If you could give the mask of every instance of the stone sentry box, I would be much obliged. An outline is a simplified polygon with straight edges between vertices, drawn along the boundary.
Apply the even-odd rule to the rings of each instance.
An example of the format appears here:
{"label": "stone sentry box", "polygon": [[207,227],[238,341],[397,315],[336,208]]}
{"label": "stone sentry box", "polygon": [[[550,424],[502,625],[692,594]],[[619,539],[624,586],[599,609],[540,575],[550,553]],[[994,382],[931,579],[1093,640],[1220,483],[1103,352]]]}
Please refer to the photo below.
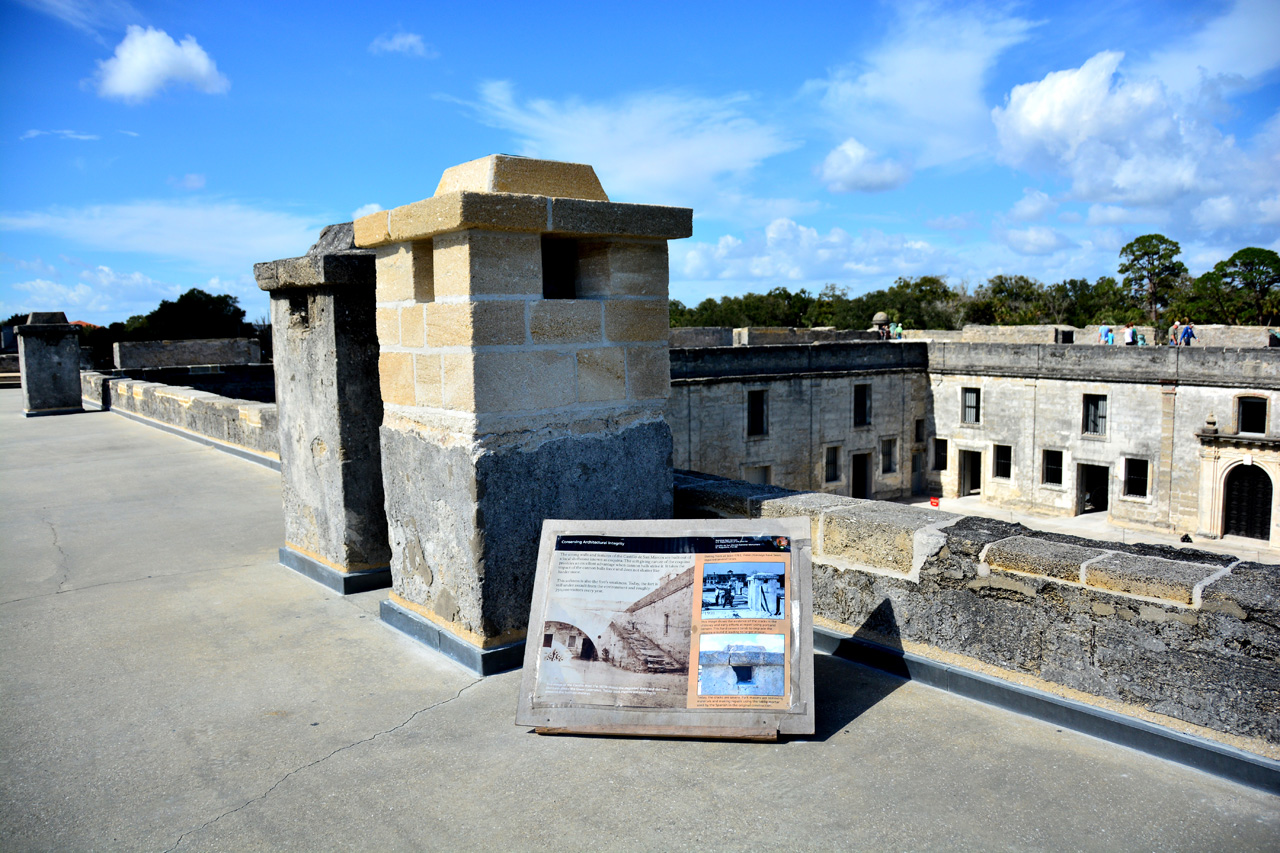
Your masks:
{"label": "stone sentry box", "polygon": [[83,411],[80,382],[80,347],[76,327],[68,322],[63,312],[36,312],[29,315],[26,323],[16,327],[18,341],[20,378],[22,391],[24,416],[29,417],[70,413]]}
{"label": "stone sentry box", "polygon": [[306,256],[256,264],[254,270],[259,286],[270,294],[286,539],[279,558],[283,564],[345,595],[388,586],[391,582],[378,436],[383,407],[377,379],[378,343],[374,323],[375,253],[353,247],[351,222],[326,227]]}
{"label": "stone sentry box", "polygon": [[671,433],[663,417],[669,386],[667,240],[691,235],[691,209],[609,202],[591,166],[495,155],[446,169],[433,197],[355,221],[355,244],[377,251],[377,321],[384,416],[381,449],[392,557],[393,590],[382,611],[384,620],[482,673],[520,666],[543,519],[669,519],[672,509]]}

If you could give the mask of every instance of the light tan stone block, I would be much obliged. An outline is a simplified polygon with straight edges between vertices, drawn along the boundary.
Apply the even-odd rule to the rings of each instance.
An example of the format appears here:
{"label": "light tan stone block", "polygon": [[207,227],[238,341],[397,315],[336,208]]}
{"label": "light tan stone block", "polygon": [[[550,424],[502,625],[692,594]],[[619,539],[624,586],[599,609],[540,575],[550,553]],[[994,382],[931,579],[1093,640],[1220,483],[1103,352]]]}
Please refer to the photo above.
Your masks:
{"label": "light tan stone block", "polygon": [[355,246],[364,248],[382,245],[389,242],[388,221],[389,212],[384,210],[373,213],[355,220],[353,224]]}
{"label": "light tan stone block", "polygon": [[427,305],[427,345],[431,347],[522,345],[526,343],[524,301],[485,301],[460,303],[434,303]]}
{"label": "light tan stone block", "polygon": [[669,291],[669,262],[666,240],[617,241],[583,240],[580,247],[577,292],[578,297],[595,297],[615,295],[644,296],[667,298]]}
{"label": "light tan stone block", "polygon": [[410,306],[399,309],[400,335],[402,346],[411,347],[420,347],[424,345],[424,307],[430,307],[430,302],[427,306],[419,305]]}
{"label": "light tan stone block", "polygon": [[625,342],[666,341],[669,333],[669,308],[667,299],[645,299],[641,300],[613,300],[605,302],[605,328],[606,340],[610,342]]}
{"label": "light tan stone block", "polygon": [[475,353],[470,351],[461,353],[446,353],[441,356],[442,372],[442,402],[444,408],[467,412],[476,412],[475,397]]}
{"label": "light tan stone block", "polygon": [[489,351],[474,354],[475,412],[493,412],[531,411],[566,406],[576,403],[575,354],[549,351]]}
{"label": "light tan stone block", "polygon": [[664,399],[670,396],[670,364],[669,349],[665,346],[627,347],[627,361],[628,383],[631,399]]}
{"label": "light tan stone block", "polygon": [[381,303],[396,302],[412,300],[420,302],[431,301],[434,297],[433,253],[430,241],[411,242],[379,247],[376,252],[376,302]]}
{"label": "light tan stone block", "polygon": [[400,346],[400,338],[399,316],[397,308],[380,308],[376,308],[375,319],[376,331],[379,343],[383,346]]}
{"label": "light tan stone block", "polygon": [[626,383],[625,354],[623,348],[612,347],[582,350],[577,353],[577,398],[579,402],[593,402],[625,399],[627,394]]}
{"label": "light tan stone block", "polygon": [[518,193],[558,197],[568,197],[609,201],[591,165],[510,156],[497,154],[445,169],[436,191],[437,196],[452,192],[467,191],[497,193]]}
{"label": "light tan stone block", "polygon": [[415,385],[415,399],[418,406],[440,407],[443,403],[442,368],[442,356],[429,354],[425,355],[414,355]]}
{"label": "light tan stone block", "polygon": [[462,231],[441,236],[435,239],[435,271],[436,291],[439,296],[512,295],[541,296],[542,290],[541,237],[536,234],[518,234],[488,231]]}
{"label": "light tan stone block", "polygon": [[538,196],[504,193],[453,192],[437,196],[394,209],[389,216],[389,239],[395,241],[428,239],[442,234],[471,229],[540,233],[548,229],[548,199]]}
{"label": "light tan stone block", "polygon": [[411,353],[382,352],[379,357],[379,376],[381,392],[384,403],[399,405],[413,405],[415,400],[414,367]]}
{"label": "light tan stone block", "polygon": [[602,321],[602,303],[594,300],[541,300],[533,303],[530,318],[530,335],[533,343],[595,343],[601,341]]}

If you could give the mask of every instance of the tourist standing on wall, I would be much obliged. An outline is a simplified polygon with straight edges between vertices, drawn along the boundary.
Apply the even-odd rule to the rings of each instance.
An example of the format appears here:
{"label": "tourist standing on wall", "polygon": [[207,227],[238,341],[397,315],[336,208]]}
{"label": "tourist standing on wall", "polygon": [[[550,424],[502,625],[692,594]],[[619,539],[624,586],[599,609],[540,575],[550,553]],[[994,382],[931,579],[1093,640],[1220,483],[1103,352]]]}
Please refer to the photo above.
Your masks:
{"label": "tourist standing on wall", "polygon": [[1169,331],[1169,345],[1174,346],[1178,346],[1180,342],[1181,323],[1175,318],[1174,322]]}
{"label": "tourist standing on wall", "polygon": [[1111,343],[1111,337],[1112,333],[1110,325],[1103,324],[1099,329],[1099,344],[1106,345]]}
{"label": "tourist standing on wall", "polygon": [[1123,334],[1123,341],[1126,346],[1133,346],[1137,345],[1137,333],[1133,322],[1128,322],[1125,327]]}
{"label": "tourist standing on wall", "polygon": [[1195,333],[1193,324],[1184,318],[1180,341],[1182,346],[1190,346],[1193,340],[1198,337]]}

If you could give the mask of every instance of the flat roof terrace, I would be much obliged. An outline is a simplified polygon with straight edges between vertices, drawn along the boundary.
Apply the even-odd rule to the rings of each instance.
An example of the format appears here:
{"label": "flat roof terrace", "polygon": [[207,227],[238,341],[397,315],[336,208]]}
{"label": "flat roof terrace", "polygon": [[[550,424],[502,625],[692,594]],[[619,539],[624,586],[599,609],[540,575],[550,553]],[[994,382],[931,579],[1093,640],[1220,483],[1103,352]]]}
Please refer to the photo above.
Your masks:
{"label": "flat roof terrace", "polygon": [[107,412],[23,419],[19,390],[0,390],[0,478],[7,500],[0,530],[0,848],[27,850],[477,850],[1131,849],[1274,850],[1280,837],[1280,798],[1123,747],[823,655],[816,659],[817,735],[775,744],[540,736],[513,725],[519,672],[480,679],[379,622],[376,610],[386,591],[341,597],[276,563],[283,536],[279,474]]}

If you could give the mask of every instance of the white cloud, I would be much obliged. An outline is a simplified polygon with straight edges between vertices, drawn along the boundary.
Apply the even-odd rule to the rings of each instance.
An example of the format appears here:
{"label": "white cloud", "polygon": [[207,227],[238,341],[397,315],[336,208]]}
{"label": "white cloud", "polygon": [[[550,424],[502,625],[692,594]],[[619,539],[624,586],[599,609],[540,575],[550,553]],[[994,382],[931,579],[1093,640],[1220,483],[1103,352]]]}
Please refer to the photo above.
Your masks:
{"label": "white cloud", "polygon": [[119,130],[118,133],[132,137],[138,137],[141,135],[137,132],[126,130]]}
{"label": "white cloud", "polygon": [[189,173],[180,178],[169,178],[169,184],[176,188],[191,191],[199,190],[204,188],[206,184],[206,177],[202,174]]}
{"label": "white cloud", "polygon": [[[1071,180],[1070,196],[1076,200],[1114,206],[1114,210],[1099,206],[1089,214],[1099,224],[1116,221],[1120,208],[1142,208],[1145,221],[1158,213],[1185,227],[1239,227],[1238,239],[1251,241],[1262,196],[1273,192],[1280,181],[1280,145],[1280,120],[1275,119],[1244,149],[1214,125],[1213,107],[1175,99],[1158,80],[1124,76],[1119,71],[1124,54],[1102,51],[1078,68],[1052,72],[1039,81],[1015,86],[1004,105],[991,111],[1000,142],[1000,160],[1019,168],[1063,174]],[[1238,213],[1228,215],[1224,204],[1208,201],[1224,197],[1233,198]]]}
{"label": "white cloud", "polygon": [[820,176],[831,192],[877,192],[892,189],[902,185],[910,178],[911,173],[909,168],[893,160],[876,158],[874,153],[851,137],[828,154],[821,167]]}
{"label": "white cloud", "polygon": [[754,199],[744,187],[763,160],[798,146],[789,135],[744,113],[750,99],[740,95],[711,98],[675,92],[639,93],[612,102],[586,102],[578,99],[518,101],[509,82],[484,83],[476,107],[485,123],[517,133],[520,154],[592,164],[606,192],[614,199],[695,207],[699,215],[741,218],[763,210],[804,209],[806,205],[789,199]]}
{"label": "white cloud", "polygon": [[1020,221],[1036,221],[1042,219],[1056,208],[1057,204],[1052,198],[1042,191],[1030,188],[1026,188],[1022,199],[1014,204],[1009,214],[1011,218]]}
{"label": "white cloud", "polygon": [[1158,221],[1164,218],[1161,212],[1157,210],[1135,210],[1119,206],[1094,204],[1089,207],[1086,221],[1089,226],[1107,226]]}
{"label": "white cloud", "polygon": [[934,272],[950,265],[950,255],[925,241],[905,235],[893,235],[870,229],[853,234],[837,227],[824,234],[785,217],[773,221],[762,231],[749,233],[742,238],[727,234],[714,243],[673,244],[673,270],[679,270],[685,281],[742,280],[785,285],[794,290],[798,286],[818,286],[825,281],[857,282],[884,286],[898,276]]}
{"label": "white cloud", "polygon": [[368,203],[358,208],[351,214],[353,221],[373,213],[383,210],[382,206],[376,203]]}
{"label": "white cloud", "polygon": [[171,83],[185,84],[207,94],[222,94],[230,89],[230,81],[218,71],[215,63],[190,34],[177,44],[165,31],[131,25],[112,58],[98,63],[98,92],[102,97],[118,99],[128,103],[139,103],[151,97]]}
{"label": "white cloud", "polygon": [[435,58],[439,55],[435,48],[425,43],[419,34],[405,32],[395,32],[381,35],[374,39],[368,49],[372,54],[399,53],[429,59]]}
{"label": "white cloud", "polygon": [[925,168],[985,154],[990,138],[989,106],[983,93],[989,74],[1002,52],[1026,39],[1034,24],[1026,20],[976,8],[945,8],[929,3],[899,4],[899,18],[889,37],[859,64],[841,67],[824,79],[807,82],[805,89],[821,93],[821,104],[836,127],[878,151],[889,153],[900,161],[908,151],[916,168]]}
{"label": "white cloud", "polygon": [[65,139],[84,141],[92,141],[99,140],[100,136],[72,130],[49,130],[29,129],[18,138],[23,141],[46,135],[55,135]]}
{"label": "white cloud", "polygon": [[1028,228],[997,231],[996,236],[1014,251],[1026,255],[1045,255],[1077,246],[1075,242],[1060,232],[1044,226],[1033,226]]}
{"label": "white cloud", "polygon": [[220,269],[250,269],[255,262],[301,255],[311,245],[322,222],[287,213],[258,209],[235,202],[204,202],[194,201],[147,201],[76,208],[55,208],[49,211],[0,214],[0,230],[36,232],[55,236],[80,245],[115,251],[134,251],[153,256],[186,260]]}
{"label": "white cloud", "polygon": [[19,310],[34,311],[67,311],[75,309],[99,312],[109,309],[109,304],[89,286],[83,283],[70,286],[47,280],[38,278],[12,285],[12,289],[26,295],[18,299]]}
{"label": "white cloud", "polygon": [[1231,88],[1244,88],[1256,83],[1258,78],[1280,65],[1280,4],[1272,0],[1237,0],[1226,13],[1212,20],[1203,28],[1185,40],[1155,53],[1135,70],[1137,74],[1161,80],[1171,90],[1189,93],[1205,82],[1220,82]]}

